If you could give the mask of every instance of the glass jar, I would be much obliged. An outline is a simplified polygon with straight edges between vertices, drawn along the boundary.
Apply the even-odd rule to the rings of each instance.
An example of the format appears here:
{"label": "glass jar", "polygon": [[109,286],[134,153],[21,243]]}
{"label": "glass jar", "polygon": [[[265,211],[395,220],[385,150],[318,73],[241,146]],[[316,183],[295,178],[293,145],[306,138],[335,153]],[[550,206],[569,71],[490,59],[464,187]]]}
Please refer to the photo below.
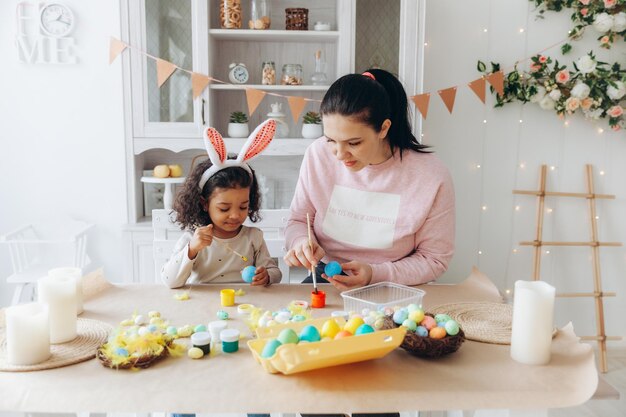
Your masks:
{"label": "glass jar", "polygon": [[251,18],[249,21],[249,28],[252,29],[262,30],[269,29],[271,24],[270,11],[270,5],[269,0],[251,0]]}
{"label": "glass jar", "polygon": [[221,28],[230,29],[240,29],[242,26],[242,17],[241,0],[220,0],[220,20]]}
{"label": "glass jar", "polygon": [[281,85],[303,85],[303,72],[301,64],[284,64],[282,70]]}
{"label": "glass jar", "polygon": [[285,8],[286,22],[286,30],[308,30],[308,8]]}
{"label": "glass jar", "polygon": [[273,61],[266,61],[268,62],[263,62],[262,67],[262,76],[261,85],[274,85],[276,82],[276,76],[275,65]]}

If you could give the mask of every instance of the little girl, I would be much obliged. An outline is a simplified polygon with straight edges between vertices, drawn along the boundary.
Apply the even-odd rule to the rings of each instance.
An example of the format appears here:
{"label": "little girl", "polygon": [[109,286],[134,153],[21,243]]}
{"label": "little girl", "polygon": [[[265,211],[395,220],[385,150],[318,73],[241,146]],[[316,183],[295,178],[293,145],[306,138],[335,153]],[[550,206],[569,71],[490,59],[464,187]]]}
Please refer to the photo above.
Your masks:
{"label": "little girl", "polygon": [[209,159],[197,166],[186,180],[176,199],[174,206],[177,221],[185,232],[176,244],[172,256],[161,270],[161,279],[171,288],[177,288],[189,283],[225,283],[242,282],[241,272],[246,266],[254,265],[256,269],[251,285],[267,285],[281,281],[281,273],[275,261],[271,258],[260,229],[242,225],[248,216],[254,222],[259,219],[260,198],[257,181],[254,172],[247,162],[256,156],[268,146],[275,132],[275,121],[269,120],[258,126],[245,143],[237,159],[228,159],[223,139],[214,128],[206,128],[204,137]]}

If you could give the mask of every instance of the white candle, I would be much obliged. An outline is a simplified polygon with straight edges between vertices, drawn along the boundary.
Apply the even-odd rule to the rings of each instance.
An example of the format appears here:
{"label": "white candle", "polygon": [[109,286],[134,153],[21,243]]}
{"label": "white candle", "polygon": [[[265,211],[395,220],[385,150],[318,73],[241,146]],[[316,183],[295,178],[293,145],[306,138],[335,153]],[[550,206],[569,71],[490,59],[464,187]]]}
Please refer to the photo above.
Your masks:
{"label": "white candle", "polygon": [[520,281],[515,282],[511,345],[511,357],[518,362],[531,365],[544,365],[550,361],[553,326],[555,288],[542,281]]}
{"label": "white candle", "polygon": [[76,280],[77,309],[77,314],[80,315],[83,311],[83,298],[82,275],[82,269],[75,267],[62,267],[60,268],[55,268],[48,271],[48,275],[54,277],[62,276],[66,275],[71,277]]}
{"label": "white candle", "polygon": [[77,318],[76,311],[77,307],[76,286],[76,280],[68,275],[54,277],[50,276],[44,277],[38,280],[38,301],[49,305],[50,329],[50,343],[63,343],[73,340],[77,334]]}
{"label": "white candle", "polygon": [[29,303],[26,304],[8,307],[6,311],[6,327],[7,355],[8,363],[15,365],[33,365],[47,360],[50,356],[50,338],[48,306],[40,303]]}

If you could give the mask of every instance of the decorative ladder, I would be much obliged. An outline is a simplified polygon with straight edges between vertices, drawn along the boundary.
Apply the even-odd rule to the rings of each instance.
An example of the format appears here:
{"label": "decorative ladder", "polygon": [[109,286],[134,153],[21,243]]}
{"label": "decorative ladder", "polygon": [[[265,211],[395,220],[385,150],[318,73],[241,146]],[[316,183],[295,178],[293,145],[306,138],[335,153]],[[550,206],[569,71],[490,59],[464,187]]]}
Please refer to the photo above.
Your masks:
{"label": "decorative ladder", "polygon": [[[623,245],[618,242],[599,242],[598,238],[595,199],[614,199],[615,195],[595,194],[594,189],[592,165],[586,164],[586,177],[587,193],[550,192],[546,190],[547,165],[542,165],[540,172],[540,189],[536,191],[513,190],[513,194],[533,195],[538,197],[537,219],[535,240],[531,242],[519,242],[523,246],[534,246],[534,257],[533,280],[540,280],[541,254],[542,246],[589,246],[592,250],[592,260],[594,284],[594,289],[592,293],[559,293],[556,297],[594,297],[596,310],[596,320],[597,336],[582,336],[581,340],[595,340],[599,343],[600,363],[600,369],[602,373],[607,373],[606,341],[622,340],[620,336],[606,336],[605,327],[603,297],[614,297],[616,292],[602,292],[599,252],[599,246],[607,246],[618,247]],[[542,236],[545,196],[584,198],[588,200],[591,226],[591,241],[583,242],[543,241]]]}

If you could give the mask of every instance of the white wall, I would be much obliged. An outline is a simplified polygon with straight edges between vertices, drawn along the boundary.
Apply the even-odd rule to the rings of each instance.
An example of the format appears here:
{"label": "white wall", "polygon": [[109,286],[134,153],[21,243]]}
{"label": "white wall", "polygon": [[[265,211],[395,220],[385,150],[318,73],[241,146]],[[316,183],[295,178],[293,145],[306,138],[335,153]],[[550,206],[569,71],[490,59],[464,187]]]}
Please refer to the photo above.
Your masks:
{"label": "white wall", "polygon": [[[74,65],[24,64],[19,62],[14,44],[16,33],[15,13],[17,0],[0,1],[0,160],[2,176],[0,183],[0,233],[5,233],[24,224],[64,215],[69,215],[96,224],[89,237],[88,252],[92,260],[92,267],[104,266],[108,278],[119,279],[122,272],[121,225],[126,222],[125,175],[121,67],[119,62],[108,65],[109,36],[120,37],[119,4],[117,0],[87,1],[69,0],[63,1],[73,10],[77,23],[73,34],[77,45],[78,63]],[[3,282],[11,272],[7,247],[0,246],[0,306],[8,304],[13,289]]]}
{"label": "white wall", "polygon": [[[467,276],[472,265],[476,265],[490,277],[502,291],[513,288],[515,280],[532,278],[532,247],[519,247],[518,242],[535,240],[536,197],[513,196],[512,189],[536,190],[538,186],[540,164],[556,167],[548,175],[547,189],[558,191],[585,192],[584,164],[594,164],[596,192],[617,195],[616,200],[599,200],[597,204],[600,241],[626,241],[626,164],[626,131],[615,133],[609,130],[606,121],[590,122],[578,114],[568,118],[569,127],[552,112],[542,110],[535,104],[509,104],[499,109],[493,109],[493,96],[484,107],[466,84],[479,76],[476,67],[477,60],[498,62],[507,67],[565,38],[571,24],[569,9],[560,13],[548,12],[544,20],[536,20],[532,2],[521,0],[473,0],[469,2],[439,0],[426,3],[425,89],[432,93],[430,110],[424,125],[424,142],[430,144],[451,170],[455,182],[457,201],[457,249],[450,268],[442,280],[453,283]],[[591,248],[553,248],[542,257],[542,279],[555,285],[558,292],[592,292]],[[545,206],[554,210],[544,216],[544,241],[590,241],[589,217],[586,200],[550,198]],[[600,248],[603,290],[617,292],[617,297],[604,299],[608,335],[624,335],[623,318],[626,308],[626,250],[622,248]],[[593,299],[558,299],[556,315],[557,325],[572,320],[579,335],[595,334],[595,311]],[[600,50],[596,40],[599,35],[589,28],[584,40],[571,42],[573,50],[563,58],[558,47],[544,53],[568,64],[593,48],[601,60],[626,64],[626,43],[618,40],[611,51]],[[450,116],[435,91],[459,85],[454,113]]]}

